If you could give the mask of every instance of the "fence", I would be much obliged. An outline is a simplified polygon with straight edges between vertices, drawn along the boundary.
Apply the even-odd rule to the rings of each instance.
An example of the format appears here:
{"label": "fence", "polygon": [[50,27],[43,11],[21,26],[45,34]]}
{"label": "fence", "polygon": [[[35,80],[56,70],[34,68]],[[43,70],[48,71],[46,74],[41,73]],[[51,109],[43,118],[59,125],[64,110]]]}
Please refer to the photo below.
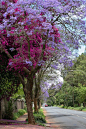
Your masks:
{"label": "fence", "polygon": [[[13,99],[12,98],[13,108],[14,109],[13,113],[16,112],[20,109],[24,109],[24,104],[25,104],[24,100],[17,99],[16,101]],[[4,112],[5,114],[5,108],[8,104],[8,101],[6,99],[2,99],[0,102],[0,119],[4,118],[3,117]]]}

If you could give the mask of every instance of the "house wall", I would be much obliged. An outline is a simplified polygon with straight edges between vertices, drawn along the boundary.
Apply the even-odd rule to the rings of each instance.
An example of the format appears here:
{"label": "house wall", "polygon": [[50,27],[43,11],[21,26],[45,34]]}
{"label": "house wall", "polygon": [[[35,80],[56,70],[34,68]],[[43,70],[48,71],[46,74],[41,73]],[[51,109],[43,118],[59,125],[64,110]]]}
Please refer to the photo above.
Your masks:
{"label": "house wall", "polygon": [[[13,113],[18,112],[19,109],[24,109],[24,104],[25,104],[24,100],[17,99],[16,101],[12,99],[13,107],[14,110]],[[8,102],[6,99],[2,99],[0,102],[0,119],[4,118],[3,117],[4,112],[5,114],[5,105],[7,108]]]}

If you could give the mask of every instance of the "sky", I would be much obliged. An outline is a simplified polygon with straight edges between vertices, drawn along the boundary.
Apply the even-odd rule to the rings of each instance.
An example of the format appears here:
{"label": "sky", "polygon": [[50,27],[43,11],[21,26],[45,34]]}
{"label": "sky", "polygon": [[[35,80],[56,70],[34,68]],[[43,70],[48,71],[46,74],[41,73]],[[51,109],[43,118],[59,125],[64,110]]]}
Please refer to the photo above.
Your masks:
{"label": "sky", "polygon": [[[85,52],[85,45],[81,45],[81,48],[78,49],[78,54],[80,55]],[[59,75],[59,78],[61,82],[63,82],[63,78]]]}
{"label": "sky", "polygon": [[[83,52],[84,54],[85,49],[85,46],[83,44],[80,49],[79,48],[78,52],[80,56]],[[85,26],[86,24],[86,16],[83,20],[85,21]]]}
{"label": "sky", "polygon": [[82,45],[80,49],[79,47],[78,53],[80,56],[83,52],[84,54],[85,49],[85,46]]}

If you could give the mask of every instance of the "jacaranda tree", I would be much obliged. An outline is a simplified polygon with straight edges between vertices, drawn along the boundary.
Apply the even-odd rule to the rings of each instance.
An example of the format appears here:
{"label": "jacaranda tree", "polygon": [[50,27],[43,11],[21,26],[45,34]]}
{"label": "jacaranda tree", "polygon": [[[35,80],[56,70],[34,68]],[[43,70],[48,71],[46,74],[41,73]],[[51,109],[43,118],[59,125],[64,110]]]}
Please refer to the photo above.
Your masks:
{"label": "jacaranda tree", "polygon": [[[28,117],[28,122],[35,125],[35,121],[33,116],[32,105],[32,98],[33,82],[33,78],[35,78],[35,74],[39,71],[42,66],[46,66],[46,61],[52,59],[50,58],[55,58],[57,62],[65,64],[70,64],[71,66],[71,61],[69,60],[68,59],[71,54],[69,47],[74,48],[78,48],[79,44],[79,41],[72,43],[74,42],[63,43],[60,38],[59,30],[57,29],[55,25],[56,21],[58,21],[59,17],[62,16],[62,18],[70,13],[73,15],[73,13],[76,13],[75,10],[77,7],[77,13],[79,9],[79,5],[83,11],[85,2],[84,0],[80,1],[80,0],[73,1],[75,0],[42,0],[44,1],[38,0],[1,0],[0,3],[0,53],[4,53],[8,56],[9,60],[7,68],[15,73],[15,76],[19,77],[20,80],[23,85],[23,88],[27,105]],[[80,24],[80,29],[84,30],[84,22],[83,22],[81,23]],[[83,19],[85,14],[81,11],[80,15],[79,13],[76,14],[82,17]],[[27,83],[25,79],[25,77],[27,79]],[[82,33],[82,39],[83,37],[84,33],[83,35]],[[4,60],[3,57],[2,60]]]}

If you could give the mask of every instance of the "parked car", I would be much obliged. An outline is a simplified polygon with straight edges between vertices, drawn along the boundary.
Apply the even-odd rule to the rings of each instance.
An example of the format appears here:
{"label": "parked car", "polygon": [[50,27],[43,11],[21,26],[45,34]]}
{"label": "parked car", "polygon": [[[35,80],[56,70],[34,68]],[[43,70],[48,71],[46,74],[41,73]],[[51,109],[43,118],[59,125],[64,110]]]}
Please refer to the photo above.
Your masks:
{"label": "parked car", "polygon": [[47,103],[46,105],[45,103],[45,107],[48,107]]}

